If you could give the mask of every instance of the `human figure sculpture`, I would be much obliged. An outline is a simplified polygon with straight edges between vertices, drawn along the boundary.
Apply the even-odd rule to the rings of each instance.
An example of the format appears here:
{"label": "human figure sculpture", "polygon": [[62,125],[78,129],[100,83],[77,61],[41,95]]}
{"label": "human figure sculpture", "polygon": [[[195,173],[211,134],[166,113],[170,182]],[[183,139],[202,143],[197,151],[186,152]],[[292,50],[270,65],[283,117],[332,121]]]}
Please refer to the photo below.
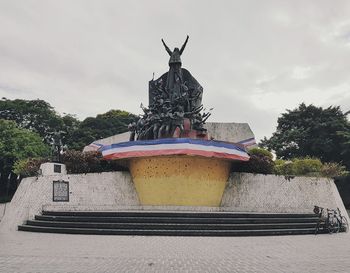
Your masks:
{"label": "human figure sculpture", "polygon": [[189,38],[188,34],[184,44],[183,45],[180,50],[178,48],[174,48],[174,51],[171,51],[167,45],[165,43],[163,39],[161,39],[162,42],[166,50],[170,56],[169,62],[169,66],[171,66],[173,64],[182,64],[180,55],[181,56],[185,48]]}
{"label": "human figure sculpture", "polygon": [[135,140],[136,130],[137,129],[136,122],[133,122],[128,125],[128,129],[130,133],[129,141],[133,141]]}
{"label": "human figure sculpture", "polygon": [[63,131],[54,131],[52,135],[51,142],[52,148],[51,146],[52,156],[52,161],[60,163],[61,161],[61,154],[63,150],[62,135],[62,134],[66,133]]}
{"label": "human figure sculpture", "polygon": [[184,124],[183,126],[185,113],[183,107],[180,105],[178,105],[177,110],[174,114],[173,123],[174,127],[173,129],[173,133],[175,132],[176,128],[179,128],[180,130],[180,136],[184,130]]}
{"label": "human figure sculpture", "polygon": [[169,70],[167,80],[166,89],[169,93],[170,91],[170,96],[172,100],[176,97],[179,97],[181,94],[181,89],[183,82],[183,78],[181,66],[182,64],[181,60],[181,56],[185,48],[189,38],[188,34],[186,40],[180,50],[176,47],[172,52],[169,48],[165,43],[163,39],[162,38],[162,42],[164,46],[170,57],[169,62]]}

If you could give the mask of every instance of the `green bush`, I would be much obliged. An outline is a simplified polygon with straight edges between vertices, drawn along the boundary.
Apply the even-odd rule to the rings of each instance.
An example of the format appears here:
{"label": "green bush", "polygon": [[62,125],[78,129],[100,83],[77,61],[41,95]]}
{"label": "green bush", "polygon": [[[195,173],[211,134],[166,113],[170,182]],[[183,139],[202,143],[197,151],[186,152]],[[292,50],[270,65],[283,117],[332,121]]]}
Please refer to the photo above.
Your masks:
{"label": "green bush", "polygon": [[324,163],[322,167],[320,172],[322,176],[329,177],[343,177],[349,175],[349,173],[346,169],[346,167],[338,163],[331,162],[329,163]]}
{"label": "green bush", "polygon": [[62,158],[63,162],[66,166],[68,174],[69,173],[85,173],[96,172],[100,171],[101,167],[100,161],[101,154],[98,152],[90,151],[92,152],[84,152],[72,150],[69,150],[64,153]]}
{"label": "green bush", "polygon": [[272,154],[268,151],[264,149],[260,148],[254,148],[250,150],[249,149],[250,160],[247,162],[240,163],[234,166],[233,170],[235,171],[253,173],[269,174],[273,173],[274,163]]}
{"label": "green bush", "polygon": [[[103,160],[101,152],[90,151],[92,152],[84,152],[72,150],[67,150],[62,156],[62,161],[66,166],[68,174],[87,173],[101,172],[112,171],[122,171],[126,169],[114,161],[109,161]],[[29,158],[31,159],[18,160],[15,164],[13,169],[14,173],[23,177],[36,176],[39,174],[40,165],[45,162],[49,162],[49,159],[39,158]]]}
{"label": "green bush", "polygon": [[292,161],[288,161],[277,159],[279,160],[275,160],[275,164],[274,166],[273,173],[277,175],[295,175],[293,168],[293,163]]}
{"label": "green bush", "polygon": [[63,154],[62,159],[63,162],[66,166],[67,172],[71,174],[80,173],[91,173],[98,172],[115,171],[119,171],[127,169],[119,165],[114,161],[107,161],[102,158],[102,154],[96,151],[84,152],[72,150],[68,150]]}
{"label": "green bush", "polygon": [[266,156],[267,157],[271,159],[272,161],[273,157],[273,156],[271,152],[265,149],[261,148],[253,148],[251,149],[250,149],[248,153],[250,154],[248,155],[253,155],[257,156],[261,158]]}
{"label": "green bush", "polygon": [[279,159],[275,161],[273,173],[277,175],[282,175],[303,176],[329,177],[333,177],[346,176],[348,173],[345,167],[337,163],[322,163],[319,159],[315,158],[301,158],[299,159],[294,159],[291,161],[287,161]]}
{"label": "green bush", "polygon": [[298,175],[303,176],[301,175],[310,176],[318,176],[320,172],[322,167],[322,163],[319,159],[311,158],[304,158],[302,159],[294,159],[293,162],[293,169],[294,175]]}
{"label": "green bush", "polygon": [[39,169],[41,164],[48,161],[47,159],[41,158],[30,158],[26,159],[20,160],[14,163],[13,172],[16,174],[21,176],[22,177],[37,176],[39,173]]}

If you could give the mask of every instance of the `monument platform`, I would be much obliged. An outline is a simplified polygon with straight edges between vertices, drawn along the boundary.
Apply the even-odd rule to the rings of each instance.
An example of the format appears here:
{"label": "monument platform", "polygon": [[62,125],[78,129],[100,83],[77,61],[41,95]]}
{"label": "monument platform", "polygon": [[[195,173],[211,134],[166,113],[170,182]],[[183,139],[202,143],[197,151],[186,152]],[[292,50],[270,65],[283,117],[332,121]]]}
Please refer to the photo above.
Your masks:
{"label": "monument platform", "polygon": [[[53,233],[84,234],[119,235],[195,236],[249,236],[284,235],[314,234],[318,222],[318,218],[315,214],[277,213],[245,213],[223,212],[157,211],[139,211],[135,210],[123,211],[102,211],[98,212],[80,211],[48,211],[44,210],[41,215],[36,215],[34,220],[27,221],[25,225],[20,225],[18,230],[25,231]],[[328,232],[322,224],[319,228],[318,233],[326,233]]]}
{"label": "monument platform", "polygon": [[242,145],[227,142],[186,138],[169,138],[163,139],[137,141],[130,141],[103,146],[100,150],[106,160],[124,160],[129,169],[139,198],[142,205],[172,205],[195,206],[219,206],[231,168],[231,161],[249,161],[249,156]]}

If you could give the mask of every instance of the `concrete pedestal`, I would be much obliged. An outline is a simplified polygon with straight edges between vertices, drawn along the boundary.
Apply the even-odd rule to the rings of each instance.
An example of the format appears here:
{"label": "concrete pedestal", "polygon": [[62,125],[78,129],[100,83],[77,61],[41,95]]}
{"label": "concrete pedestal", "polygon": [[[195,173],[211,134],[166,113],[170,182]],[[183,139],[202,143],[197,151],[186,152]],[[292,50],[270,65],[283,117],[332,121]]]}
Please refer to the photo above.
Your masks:
{"label": "concrete pedestal", "polygon": [[231,165],[231,161],[215,158],[208,158],[196,156],[157,156],[153,157],[135,158],[130,159],[130,170],[141,205],[155,205],[202,206],[219,207],[222,197],[229,175]]}
{"label": "concrete pedestal", "polygon": [[41,164],[40,169],[40,174],[44,176],[51,175],[66,175],[67,173],[65,164],[59,163],[48,162],[46,163]]}

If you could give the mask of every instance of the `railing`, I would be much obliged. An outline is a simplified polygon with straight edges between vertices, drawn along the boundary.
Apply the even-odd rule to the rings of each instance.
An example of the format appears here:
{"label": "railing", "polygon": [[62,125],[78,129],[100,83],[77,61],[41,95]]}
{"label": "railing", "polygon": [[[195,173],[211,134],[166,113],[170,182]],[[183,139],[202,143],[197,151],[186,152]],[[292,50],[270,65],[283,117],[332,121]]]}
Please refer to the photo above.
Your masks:
{"label": "railing", "polygon": [[324,230],[328,231],[328,233],[337,233],[341,231],[348,231],[348,222],[346,217],[341,215],[341,212],[339,208],[335,209],[325,209],[321,207],[317,206],[315,206],[313,212],[319,217],[315,230],[315,234],[319,233],[321,229]]}

